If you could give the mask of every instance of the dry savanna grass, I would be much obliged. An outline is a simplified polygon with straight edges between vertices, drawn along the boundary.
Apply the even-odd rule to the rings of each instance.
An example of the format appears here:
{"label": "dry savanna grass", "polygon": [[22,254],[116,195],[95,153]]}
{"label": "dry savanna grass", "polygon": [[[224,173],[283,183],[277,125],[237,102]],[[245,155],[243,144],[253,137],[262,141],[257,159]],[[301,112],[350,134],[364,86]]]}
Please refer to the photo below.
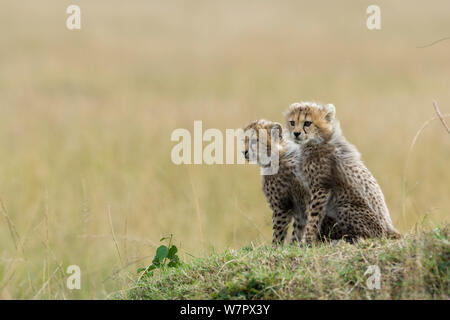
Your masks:
{"label": "dry savanna grass", "polygon": [[[105,298],[128,288],[138,267],[150,264],[161,237],[173,233],[183,261],[225,250],[271,243],[271,215],[261,191],[259,171],[250,165],[174,165],[169,157],[172,149],[171,132],[178,127],[192,130],[194,120],[203,120],[203,128],[237,128],[258,117],[282,122],[282,112],[295,100],[313,100],[334,103],[345,135],[356,146],[383,189],[394,225],[403,233],[411,232],[416,225],[435,226],[446,222],[450,207],[449,186],[450,139],[439,119],[433,120],[420,132],[410,153],[412,140],[423,124],[436,115],[431,102],[436,99],[443,115],[450,113],[450,41],[445,40],[424,48],[418,48],[450,35],[449,2],[444,0],[425,5],[419,1],[408,2],[376,1],[382,11],[382,30],[370,31],[366,28],[366,8],[372,1],[353,1],[345,6],[331,1],[288,1],[281,3],[270,1],[199,1],[187,3],[180,1],[76,1],[82,12],[81,30],[70,31],[65,27],[66,9],[72,1],[7,1],[0,2],[0,195],[3,207],[0,223],[0,298],[48,299],[81,298]],[[65,269],[70,265],[79,265],[82,273],[81,290],[67,290]]]}
{"label": "dry savanna grass", "polygon": [[425,232],[418,230],[413,234],[409,234],[400,240],[372,239],[362,240],[355,244],[349,244],[343,241],[332,244],[321,245],[308,248],[296,246],[286,246],[274,249],[270,246],[248,246],[235,251],[231,249],[183,264],[177,268],[162,268],[149,277],[145,272],[130,289],[119,293],[114,297],[125,299],[288,299],[437,299],[448,300],[450,283],[449,266],[450,250],[448,240],[448,225]]}

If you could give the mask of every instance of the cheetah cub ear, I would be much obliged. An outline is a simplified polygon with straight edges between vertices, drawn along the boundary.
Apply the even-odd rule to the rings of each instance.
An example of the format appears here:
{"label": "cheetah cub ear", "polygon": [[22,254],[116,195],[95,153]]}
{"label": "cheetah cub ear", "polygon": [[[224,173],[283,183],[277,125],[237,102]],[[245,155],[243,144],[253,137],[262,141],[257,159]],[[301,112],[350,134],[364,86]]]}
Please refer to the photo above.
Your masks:
{"label": "cheetah cub ear", "polygon": [[271,130],[274,131],[274,130],[277,131],[278,134],[280,139],[282,139],[282,133],[283,135],[282,128],[282,127],[280,123],[276,122],[275,121],[271,127]]}
{"label": "cheetah cub ear", "polygon": [[334,105],[332,104],[326,104],[324,107],[326,114],[325,118],[328,122],[332,122],[335,118],[335,116],[336,110]]}

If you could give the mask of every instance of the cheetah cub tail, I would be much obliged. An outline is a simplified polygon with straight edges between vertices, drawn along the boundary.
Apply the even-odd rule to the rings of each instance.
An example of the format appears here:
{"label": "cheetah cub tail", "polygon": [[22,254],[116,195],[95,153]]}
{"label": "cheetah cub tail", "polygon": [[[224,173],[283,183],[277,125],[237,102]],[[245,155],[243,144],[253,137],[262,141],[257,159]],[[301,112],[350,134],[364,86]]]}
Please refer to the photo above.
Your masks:
{"label": "cheetah cub tail", "polygon": [[402,238],[401,234],[395,229],[393,228],[388,231],[387,238],[392,239],[400,239]]}

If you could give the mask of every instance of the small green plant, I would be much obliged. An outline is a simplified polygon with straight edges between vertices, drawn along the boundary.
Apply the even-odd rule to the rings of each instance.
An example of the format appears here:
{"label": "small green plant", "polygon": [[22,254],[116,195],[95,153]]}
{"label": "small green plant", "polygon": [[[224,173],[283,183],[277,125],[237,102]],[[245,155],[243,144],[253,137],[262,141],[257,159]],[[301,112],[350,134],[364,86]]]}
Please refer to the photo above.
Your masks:
{"label": "small green plant", "polygon": [[172,244],[173,237],[172,233],[170,236],[161,238],[160,242],[168,240],[168,245],[162,245],[157,248],[156,253],[151,265],[146,267],[142,267],[137,269],[137,274],[140,274],[139,279],[143,278],[141,277],[153,276],[155,268],[156,269],[176,268],[181,264],[177,254],[178,250],[176,246]]}

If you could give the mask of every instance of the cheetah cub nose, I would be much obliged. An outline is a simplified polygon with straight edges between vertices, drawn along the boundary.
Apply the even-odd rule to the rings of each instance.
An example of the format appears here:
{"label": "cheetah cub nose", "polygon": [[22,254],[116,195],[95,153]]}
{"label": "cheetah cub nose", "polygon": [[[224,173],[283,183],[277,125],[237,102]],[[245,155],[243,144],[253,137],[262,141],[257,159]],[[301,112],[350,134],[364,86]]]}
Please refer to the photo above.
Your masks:
{"label": "cheetah cub nose", "polygon": [[300,136],[301,132],[293,132],[293,134],[294,134],[296,138]]}

